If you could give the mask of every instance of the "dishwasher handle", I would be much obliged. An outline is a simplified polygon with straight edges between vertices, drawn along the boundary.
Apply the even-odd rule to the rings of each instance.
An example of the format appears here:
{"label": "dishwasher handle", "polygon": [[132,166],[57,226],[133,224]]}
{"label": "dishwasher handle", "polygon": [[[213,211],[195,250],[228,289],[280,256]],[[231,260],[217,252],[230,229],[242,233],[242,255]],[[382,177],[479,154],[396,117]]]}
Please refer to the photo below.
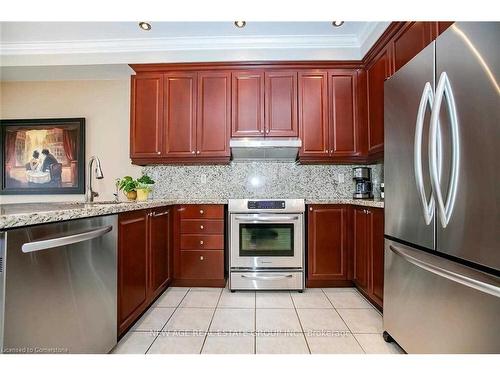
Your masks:
{"label": "dishwasher handle", "polygon": [[109,232],[114,228],[110,225],[106,226],[79,233],[61,237],[38,241],[29,242],[22,245],[22,251],[26,253],[44,250],[56,247],[68,245],[90,240],[100,237]]}

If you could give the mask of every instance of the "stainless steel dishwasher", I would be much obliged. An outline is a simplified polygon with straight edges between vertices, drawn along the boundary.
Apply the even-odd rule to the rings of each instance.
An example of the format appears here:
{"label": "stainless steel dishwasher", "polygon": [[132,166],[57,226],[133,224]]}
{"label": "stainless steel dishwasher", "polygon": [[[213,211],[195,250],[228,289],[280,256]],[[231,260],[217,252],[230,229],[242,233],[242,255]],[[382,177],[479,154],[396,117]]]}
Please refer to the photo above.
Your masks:
{"label": "stainless steel dishwasher", "polygon": [[2,353],[107,353],[116,345],[117,337],[117,215],[110,215],[20,228],[0,232],[0,345]]}

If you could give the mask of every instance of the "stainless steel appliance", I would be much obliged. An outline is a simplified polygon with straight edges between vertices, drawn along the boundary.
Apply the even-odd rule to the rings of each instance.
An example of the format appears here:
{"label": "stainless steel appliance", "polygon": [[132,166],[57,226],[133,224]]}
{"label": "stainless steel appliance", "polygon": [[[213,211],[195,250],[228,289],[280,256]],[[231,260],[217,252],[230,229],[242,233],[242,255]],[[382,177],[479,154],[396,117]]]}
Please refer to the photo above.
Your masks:
{"label": "stainless steel appliance", "polygon": [[302,145],[302,141],[297,138],[277,138],[267,137],[265,138],[234,138],[230,140],[230,145],[233,161],[239,162],[242,161],[274,161],[295,162],[298,156],[298,152]]}
{"label": "stainless steel appliance", "polygon": [[117,339],[117,215],[106,216],[26,227],[0,232],[0,348],[2,353],[107,353],[116,345]]}
{"label": "stainless steel appliance", "polygon": [[355,192],[353,195],[353,199],[369,199],[373,198],[373,188],[371,180],[371,168],[367,167],[357,167],[353,169],[353,179],[355,182]]}
{"label": "stainless steel appliance", "polygon": [[497,80],[500,75],[500,23],[482,23],[466,22],[453,25],[385,83],[385,190],[385,238],[384,336],[387,340],[394,339],[409,353],[500,353],[500,253],[499,248],[500,208],[499,151],[500,147],[500,88]]}
{"label": "stainless steel appliance", "polygon": [[230,245],[229,268],[229,290],[249,290],[266,289],[303,290],[305,281],[304,272],[304,218],[305,204],[303,199],[277,199],[273,200],[257,199],[253,200],[245,199],[230,199],[229,204],[229,239]]}

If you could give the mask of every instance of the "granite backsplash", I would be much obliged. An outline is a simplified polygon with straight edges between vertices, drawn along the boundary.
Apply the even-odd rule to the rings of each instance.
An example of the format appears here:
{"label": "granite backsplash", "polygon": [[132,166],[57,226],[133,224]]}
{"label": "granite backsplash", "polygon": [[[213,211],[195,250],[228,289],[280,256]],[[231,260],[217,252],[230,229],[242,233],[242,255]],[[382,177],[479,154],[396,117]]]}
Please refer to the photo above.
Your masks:
{"label": "granite backsplash", "polygon": [[[265,162],[256,162],[240,163],[225,165],[189,166],[148,166],[143,168],[143,172],[152,177],[156,182],[152,195],[153,199],[177,198],[202,199],[219,198],[223,199],[238,198],[299,198],[310,199],[351,198],[354,190],[354,183],[352,179],[352,173],[353,165],[301,165],[293,163]],[[383,164],[368,165],[372,168],[372,181],[374,185],[374,194],[376,198],[380,197],[380,184],[383,174]]]}

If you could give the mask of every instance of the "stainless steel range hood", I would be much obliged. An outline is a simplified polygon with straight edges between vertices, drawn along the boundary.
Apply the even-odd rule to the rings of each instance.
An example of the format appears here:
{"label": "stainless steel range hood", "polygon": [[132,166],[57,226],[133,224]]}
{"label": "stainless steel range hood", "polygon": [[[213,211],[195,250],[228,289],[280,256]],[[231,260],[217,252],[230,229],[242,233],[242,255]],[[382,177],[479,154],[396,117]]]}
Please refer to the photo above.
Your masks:
{"label": "stainless steel range hood", "polygon": [[274,161],[295,162],[297,158],[299,150],[302,144],[301,140],[297,138],[234,138],[230,140],[230,145],[233,161],[237,162],[250,161]]}

